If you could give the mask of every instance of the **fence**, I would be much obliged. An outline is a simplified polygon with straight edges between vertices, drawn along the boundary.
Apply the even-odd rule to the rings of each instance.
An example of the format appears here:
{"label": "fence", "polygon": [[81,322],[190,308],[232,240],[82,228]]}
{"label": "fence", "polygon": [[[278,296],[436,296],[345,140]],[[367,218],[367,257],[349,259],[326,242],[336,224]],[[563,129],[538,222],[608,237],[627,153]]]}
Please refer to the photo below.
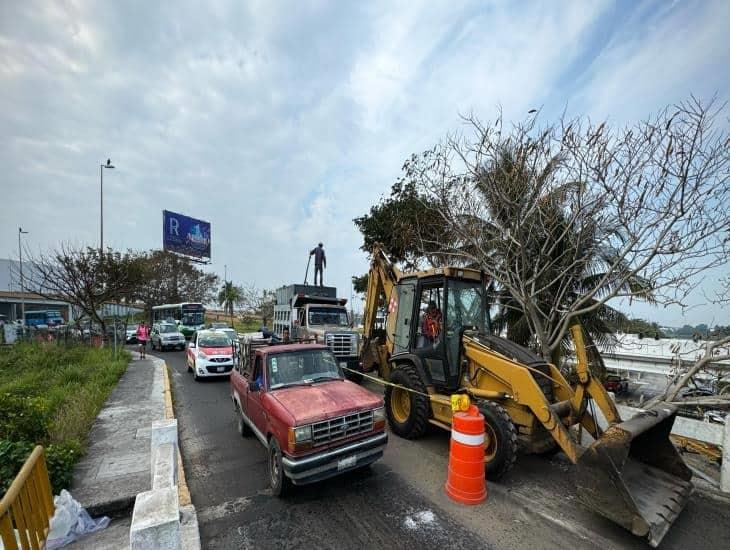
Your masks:
{"label": "fence", "polygon": [[53,497],[46,465],[43,446],[36,446],[0,502],[0,536],[5,550],[31,549],[36,550],[44,547],[49,528],[50,519],[54,513]]}

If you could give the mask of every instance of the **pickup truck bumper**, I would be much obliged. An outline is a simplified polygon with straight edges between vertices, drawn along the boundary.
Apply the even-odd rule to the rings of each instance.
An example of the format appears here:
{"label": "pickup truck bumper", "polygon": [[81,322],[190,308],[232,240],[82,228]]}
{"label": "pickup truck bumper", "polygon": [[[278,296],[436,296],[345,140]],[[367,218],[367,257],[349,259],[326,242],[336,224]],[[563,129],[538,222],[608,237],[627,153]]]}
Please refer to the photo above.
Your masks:
{"label": "pickup truck bumper", "polygon": [[292,458],[284,456],[282,460],[285,473],[295,485],[302,485],[316,482],[352,470],[368,465],[381,458],[388,440],[387,433],[383,432],[362,440],[351,443],[339,448],[329,449],[320,453],[300,458]]}

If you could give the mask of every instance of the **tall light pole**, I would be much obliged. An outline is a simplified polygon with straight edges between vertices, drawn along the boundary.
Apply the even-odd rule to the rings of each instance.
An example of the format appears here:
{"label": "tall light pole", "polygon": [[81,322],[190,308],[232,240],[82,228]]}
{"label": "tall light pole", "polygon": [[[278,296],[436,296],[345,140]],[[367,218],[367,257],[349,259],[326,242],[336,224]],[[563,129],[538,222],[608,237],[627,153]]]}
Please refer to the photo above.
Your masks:
{"label": "tall light pole", "polygon": [[18,227],[18,240],[19,262],[21,298],[21,316],[23,329],[25,326],[25,302],[24,289],[23,266],[22,256],[21,235],[24,234],[28,234],[28,231],[23,231],[21,227]]}
{"label": "tall light pole", "polygon": [[103,169],[111,169],[116,168],[111,163],[111,159],[107,159],[106,164],[101,164],[100,167],[100,252],[103,253],[104,244],[103,241]]}

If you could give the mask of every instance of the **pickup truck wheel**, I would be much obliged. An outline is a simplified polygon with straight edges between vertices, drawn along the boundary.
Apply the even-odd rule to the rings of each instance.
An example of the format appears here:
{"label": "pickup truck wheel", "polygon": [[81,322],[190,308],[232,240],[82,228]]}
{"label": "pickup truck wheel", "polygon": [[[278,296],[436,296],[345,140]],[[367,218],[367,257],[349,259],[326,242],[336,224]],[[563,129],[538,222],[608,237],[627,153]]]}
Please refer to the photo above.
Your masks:
{"label": "pickup truck wheel", "polygon": [[478,407],[485,419],[485,448],[486,478],[492,481],[497,481],[512,469],[516,460],[518,449],[517,431],[505,409],[497,403],[489,401],[478,402]]}
{"label": "pickup truck wheel", "polygon": [[414,393],[398,387],[386,386],[384,397],[388,422],[393,432],[402,437],[412,439],[422,436],[427,430],[430,411],[430,405],[428,397],[419,394],[427,394],[427,390],[415,367],[409,364],[401,364],[391,373],[390,381],[394,384],[420,392]]}
{"label": "pickup truck wheel", "polygon": [[284,474],[282,459],[282,452],[276,439],[272,437],[269,442],[269,459],[268,464],[270,483],[273,495],[280,497],[285,495],[290,485],[290,479]]}
{"label": "pickup truck wheel", "polygon": [[244,419],[243,414],[238,405],[235,406],[238,419],[238,432],[242,437],[246,437],[251,436],[252,432],[250,428]]}

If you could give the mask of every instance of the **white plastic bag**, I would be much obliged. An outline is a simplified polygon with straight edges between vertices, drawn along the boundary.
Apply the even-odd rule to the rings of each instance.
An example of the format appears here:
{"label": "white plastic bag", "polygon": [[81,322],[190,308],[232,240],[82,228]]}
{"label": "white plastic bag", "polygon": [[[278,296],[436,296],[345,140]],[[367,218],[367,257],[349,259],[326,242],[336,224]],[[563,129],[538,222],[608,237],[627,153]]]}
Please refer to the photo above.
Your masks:
{"label": "white plastic bag", "polygon": [[84,535],[106,528],[111,520],[107,516],[94,520],[82,506],[66,490],[62,490],[60,495],[54,497],[55,512],[50,522],[50,527],[46,545],[46,550],[54,550],[67,545]]}

